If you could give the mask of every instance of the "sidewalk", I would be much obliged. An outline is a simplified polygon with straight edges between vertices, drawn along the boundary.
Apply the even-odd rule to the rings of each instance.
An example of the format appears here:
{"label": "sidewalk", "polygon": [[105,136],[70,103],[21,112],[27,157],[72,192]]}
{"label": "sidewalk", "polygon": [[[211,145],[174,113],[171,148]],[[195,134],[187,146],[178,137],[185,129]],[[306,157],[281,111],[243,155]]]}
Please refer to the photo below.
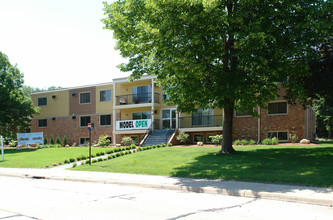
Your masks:
{"label": "sidewalk", "polygon": [[76,171],[61,169],[42,169],[8,168],[0,168],[0,175],[7,176],[27,178],[45,179],[69,181],[91,182],[109,184],[117,184],[121,185],[145,187],[173,190],[178,190],[190,192],[217,194],[246,197],[278,200],[328,206],[333,207],[333,188],[324,188],[300,186],[257,183],[233,181],[197,179],[170,177],[154,176],[130,174],[99,172],[83,171]]}

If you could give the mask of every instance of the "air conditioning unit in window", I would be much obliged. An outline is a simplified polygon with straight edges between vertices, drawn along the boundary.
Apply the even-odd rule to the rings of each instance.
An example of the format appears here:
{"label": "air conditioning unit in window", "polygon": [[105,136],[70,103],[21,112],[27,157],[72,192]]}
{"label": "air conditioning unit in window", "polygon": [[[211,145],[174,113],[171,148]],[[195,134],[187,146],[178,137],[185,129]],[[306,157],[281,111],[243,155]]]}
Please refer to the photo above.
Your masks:
{"label": "air conditioning unit in window", "polygon": [[72,92],[72,96],[76,96],[76,95],[75,91],[73,94]]}
{"label": "air conditioning unit in window", "polygon": [[56,97],[56,95],[52,95],[52,99],[55,99]]}

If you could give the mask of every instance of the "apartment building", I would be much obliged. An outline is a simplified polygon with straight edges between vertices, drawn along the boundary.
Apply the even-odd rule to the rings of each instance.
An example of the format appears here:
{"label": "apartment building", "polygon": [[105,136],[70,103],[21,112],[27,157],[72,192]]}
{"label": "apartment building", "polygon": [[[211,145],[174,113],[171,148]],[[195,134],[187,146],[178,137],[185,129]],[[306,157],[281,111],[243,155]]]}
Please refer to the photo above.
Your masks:
{"label": "apartment building", "polygon": [[[160,142],[176,141],[173,134],[183,131],[190,134],[190,142],[195,143],[199,141],[210,143],[210,135],[222,134],[223,114],[222,109],[200,109],[192,114],[177,112],[176,106],[168,106],[163,102],[167,97],[162,88],[155,84],[156,76],[144,76],[140,79],[131,82],[126,78],[118,78],[109,83],[34,93],[31,95],[34,105],[40,107],[40,114],[35,116],[31,122],[31,132],[43,132],[49,139],[51,135],[55,138],[66,135],[70,144],[76,143],[82,145],[87,144],[89,140],[88,123],[94,123],[94,129],[91,137],[93,142],[97,142],[100,135],[107,135],[114,144],[120,144],[123,136],[129,136],[139,144],[148,143],[150,138]],[[255,109],[260,113],[260,118],[254,117],[245,112],[235,112],[233,128],[233,139],[252,139],[258,141],[268,137],[277,137],[282,142],[287,142],[289,134],[297,134],[299,139],[305,138],[313,140],[315,132],[315,116],[312,108],[303,109],[301,105],[289,105],[283,98],[283,90],[279,98],[268,104],[268,109]]]}

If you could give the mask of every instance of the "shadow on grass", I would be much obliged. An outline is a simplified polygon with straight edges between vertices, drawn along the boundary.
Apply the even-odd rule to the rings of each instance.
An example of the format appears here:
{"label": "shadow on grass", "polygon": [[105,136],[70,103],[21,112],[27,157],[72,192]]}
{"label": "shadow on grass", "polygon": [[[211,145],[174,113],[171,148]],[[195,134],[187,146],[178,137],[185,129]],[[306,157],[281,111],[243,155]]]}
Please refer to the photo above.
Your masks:
{"label": "shadow on grass", "polygon": [[14,148],[16,149],[5,149],[4,152],[5,156],[7,154],[13,154],[27,152],[33,152],[38,150],[37,148],[25,149],[18,149]]}
{"label": "shadow on grass", "polygon": [[[224,155],[212,153],[197,157],[193,161],[181,167],[175,168],[175,171],[170,175],[174,177],[180,177],[229,180],[268,183],[277,183],[310,186],[333,187],[333,148],[321,147],[316,148],[303,148],[259,149],[251,151],[238,151],[231,155]],[[187,179],[180,179],[180,184],[187,185]],[[206,183],[210,185],[212,181]],[[251,184],[249,184],[249,190]]]}

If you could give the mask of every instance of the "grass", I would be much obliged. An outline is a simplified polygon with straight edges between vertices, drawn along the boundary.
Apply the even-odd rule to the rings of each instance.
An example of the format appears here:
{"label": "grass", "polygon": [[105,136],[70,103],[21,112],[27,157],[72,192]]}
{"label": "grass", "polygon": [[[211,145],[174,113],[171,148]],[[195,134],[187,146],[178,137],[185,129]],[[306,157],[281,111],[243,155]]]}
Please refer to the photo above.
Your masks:
{"label": "grass", "polygon": [[[64,162],[65,159],[76,158],[83,155],[88,156],[89,154],[89,147],[75,147],[73,148],[55,148],[33,149],[23,149],[19,150],[13,149],[5,149],[4,155],[5,159],[4,161],[0,161],[0,167],[25,168],[43,168],[47,165],[52,166],[53,162],[54,163]],[[108,149],[98,148],[92,148],[92,154],[99,152],[104,152]]]}
{"label": "grass", "polygon": [[218,179],[275,183],[281,183],[307,185],[329,187],[333,187],[333,142],[328,142],[313,146],[238,146],[234,148],[238,151],[232,155],[225,155],[215,154],[221,149],[217,147],[170,148],[162,148],[145,151],[93,164],[76,167],[75,170],[99,171],[125,173],[156,175],[180,177]]}

